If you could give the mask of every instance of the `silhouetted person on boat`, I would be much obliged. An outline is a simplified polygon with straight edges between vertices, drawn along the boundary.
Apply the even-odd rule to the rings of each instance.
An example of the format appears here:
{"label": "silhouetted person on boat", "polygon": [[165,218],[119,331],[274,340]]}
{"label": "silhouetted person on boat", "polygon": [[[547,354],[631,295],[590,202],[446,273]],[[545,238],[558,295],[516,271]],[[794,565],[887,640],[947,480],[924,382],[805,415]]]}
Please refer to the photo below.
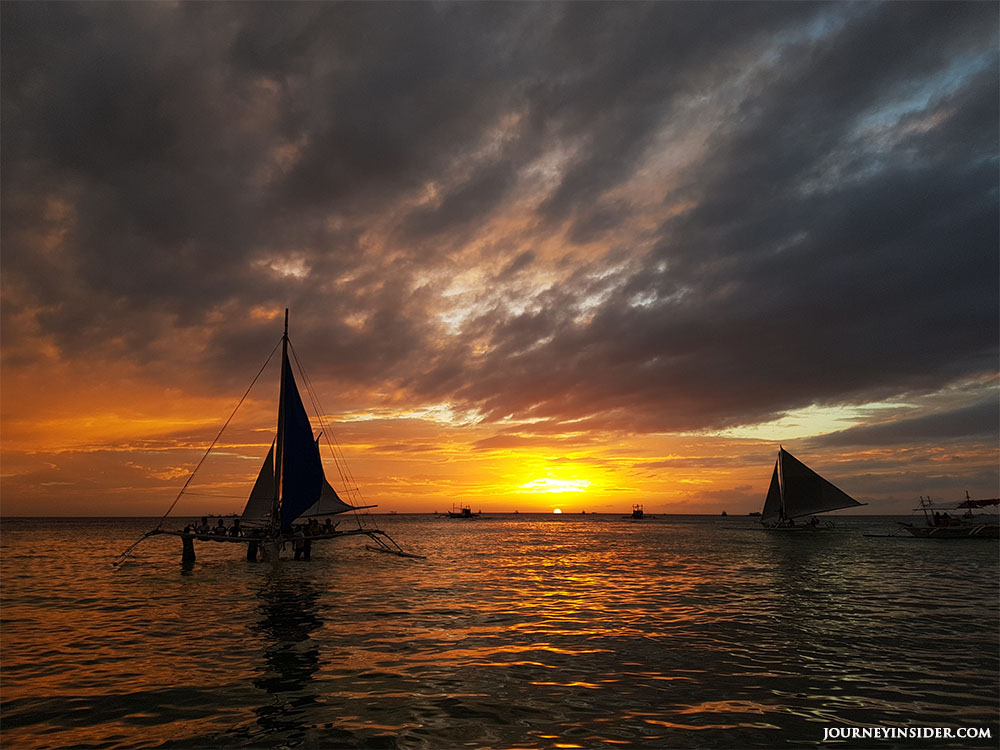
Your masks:
{"label": "silhouetted person on boat", "polygon": [[294,560],[298,561],[304,558],[307,562],[310,560],[309,552],[312,550],[307,550],[308,540],[305,538],[308,532],[308,525],[303,525],[294,531],[295,535],[293,542],[294,556]]}
{"label": "silhouetted person on boat", "polygon": [[252,539],[248,543],[246,558],[247,561],[253,562],[257,562],[259,546],[257,540],[262,534],[259,529],[251,529],[246,535]]}
{"label": "silhouetted person on boat", "polygon": [[331,519],[327,518],[324,523],[321,531],[325,534],[332,534],[335,530],[339,523],[335,524],[331,523]]}
{"label": "silhouetted person on boat", "polygon": [[202,517],[200,522],[195,528],[195,532],[198,534],[209,534],[211,530],[207,517]]}
{"label": "silhouetted person on boat", "polygon": [[309,537],[322,535],[322,531],[317,519],[310,519],[306,525],[300,529],[301,537],[297,539],[294,544],[295,551],[294,558],[296,560],[311,561],[311,541]]}
{"label": "silhouetted person on boat", "polygon": [[194,536],[196,529],[193,525],[189,524],[183,528],[183,536],[181,536],[182,546],[182,566],[187,570],[195,560],[194,540]]}
{"label": "silhouetted person on boat", "polygon": [[240,537],[244,535],[240,526],[240,519],[236,518],[233,522],[233,526],[229,530],[228,534],[232,537]]}
{"label": "silhouetted person on boat", "polygon": [[310,536],[319,536],[322,534],[322,530],[317,519],[314,518],[309,520],[305,530],[305,538],[303,541],[303,558],[306,562],[311,560],[311,543]]}
{"label": "silhouetted person on boat", "polygon": [[226,527],[222,518],[219,518],[217,526],[213,529],[212,533],[217,536],[227,536],[228,532]]}

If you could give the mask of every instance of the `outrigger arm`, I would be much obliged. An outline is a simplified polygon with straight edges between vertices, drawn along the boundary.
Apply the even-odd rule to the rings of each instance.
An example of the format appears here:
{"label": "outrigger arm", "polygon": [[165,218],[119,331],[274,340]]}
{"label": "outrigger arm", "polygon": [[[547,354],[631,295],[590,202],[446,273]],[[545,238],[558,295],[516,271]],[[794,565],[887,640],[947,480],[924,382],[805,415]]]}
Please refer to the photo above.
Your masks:
{"label": "outrigger arm", "polygon": [[146,533],[135,542],[111,564],[115,567],[120,566],[141,542],[152,536],[165,535],[180,537],[183,545],[182,561],[191,562],[195,561],[194,540],[204,541],[248,544],[252,543],[265,544],[269,541],[284,542],[302,538],[311,541],[319,541],[350,536],[365,535],[374,541],[376,545],[366,545],[366,549],[414,559],[426,559],[426,556],[407,552],[386,532],[376,529],[364,529],[348,530],[306,537],[289,537],[273,540],[266,537],[235,537],[158,529],[154,529]]}

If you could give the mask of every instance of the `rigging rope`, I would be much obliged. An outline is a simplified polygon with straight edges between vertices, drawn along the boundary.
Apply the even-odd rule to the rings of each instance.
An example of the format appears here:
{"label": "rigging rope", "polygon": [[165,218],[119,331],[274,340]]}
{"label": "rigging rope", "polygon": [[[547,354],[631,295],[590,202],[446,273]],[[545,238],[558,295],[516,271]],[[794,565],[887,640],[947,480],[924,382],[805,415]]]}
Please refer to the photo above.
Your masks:
{"label": "rigging rope", "polygon": [[240,399],[233,411],[227,419],[207,450],[189,477],[173,502],[154,528],[158,530],[163,522],[172,510],[214,447],[250,392],[276,351],[279,344],[276,344],[246,391]]}
{"label": "rigging rope", "polygon": [[[333,456],[345,492],[350,500],[357,505],[364,505],[365,501],[359,486],[352,473],[334,432],[330,427],[323,416],[325,412],[318,400],[317,392],[297,355],[293,346],[289,343],[289,349],[304,383],[324,438]],[[362,512],[377,530],[379,526],[372,513],[368,510],[355,509],[354,516],[359,528],[362,528],[361,516]]]}
{"label": "rigging rope", "polygon": [[[209,493],[189,491],[182,491],[182,494],[208,497],[230,498],[241,499],[246,499],[246,495],[231,495],[215,493]],[[218,514],[209,514],[212,515],[220,515]]]}
{"label": "rigging rope", "polygon": [[239,409],[242,405],[273,356],[278,347],[279,341],[272,350],[249,386],[205,453],[202,457],[165,513],[159,520],[153,530],[146,534],[119,556],[119,558],[112,564],[117,567],[125,558],[141,541],[160,529],[163,522],[169,515],[208,456]]}

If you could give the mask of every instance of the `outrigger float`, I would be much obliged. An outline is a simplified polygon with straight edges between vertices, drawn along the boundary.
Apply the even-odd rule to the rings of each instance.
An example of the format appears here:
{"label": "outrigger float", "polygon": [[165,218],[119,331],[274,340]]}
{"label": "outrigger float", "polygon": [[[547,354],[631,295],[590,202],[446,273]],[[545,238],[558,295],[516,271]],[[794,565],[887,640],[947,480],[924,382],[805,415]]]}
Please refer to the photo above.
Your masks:
{"label": "outrigger float", "polygon": [[[293,374],[289,353],[299,362],[288,338],[288,312],[286,308],[281,345],[282,357],[276,434],[240,518],[241,534],[235,535],[164,529],[163,524],[245,400],[277,349],[276,345],[236,407],[156,527],[145,534],[115,560],[113,566],[120,566],[141,542],[153,536],[176,536],[182,541],[182,561],[194,562],[196,541],[247,545],[247,560],[256,560],[259,551],[263,560],[277,560],[288,544],[302,546],[322,541],[363,535],[375,543],[366,545],[369,550],[414,558],[424,557],[403,550],[388,533],[377,528],[369,514],[364,514],[367,526],[359,512],[377,505],[351,505],[342,500],[326,478],[319,448],[319,437],[315,437]],[[353,511],[358,528],[339,530],[332,526],[322,527],[314,520]],[[295,529],[293,523],[307,521],[306,529]],[[343,476],[345,468],[341,459],[338,463]],[[336,460],[338,454],[327,441]]]}

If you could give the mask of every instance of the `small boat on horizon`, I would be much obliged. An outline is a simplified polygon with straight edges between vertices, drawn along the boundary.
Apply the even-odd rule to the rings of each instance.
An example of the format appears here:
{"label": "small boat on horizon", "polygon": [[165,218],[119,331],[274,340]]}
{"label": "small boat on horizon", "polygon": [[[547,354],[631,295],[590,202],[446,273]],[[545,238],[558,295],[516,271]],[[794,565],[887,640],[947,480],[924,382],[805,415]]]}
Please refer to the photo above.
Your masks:
{"label": "small boat on horizon", "polygon": [[474,520],[480,518],[482,513],[481,510],[474,514],[472,513],[470,505],[464,504],[466,505],[453,505],[452,510],[447,512],[447,514],[443,517]]}
{"label": "small boat on horizon", "polygon": [[[856,500],[810,468],[780,446],[778,454],[759,521],[764,529],[773,531],[794,530],[830,530],[834,528],[830,522],[820,527],[818,514],[840,509],[867,505]],[[810,521],[796,524],[795,519],[810,517]]]}
{"label": "small boat on horizon", "polygon": [[630,520],[642,520],[655,518],[655,516],[644,514],[643,504],[633,504],[631,515],[622,517],[623,519]]}

